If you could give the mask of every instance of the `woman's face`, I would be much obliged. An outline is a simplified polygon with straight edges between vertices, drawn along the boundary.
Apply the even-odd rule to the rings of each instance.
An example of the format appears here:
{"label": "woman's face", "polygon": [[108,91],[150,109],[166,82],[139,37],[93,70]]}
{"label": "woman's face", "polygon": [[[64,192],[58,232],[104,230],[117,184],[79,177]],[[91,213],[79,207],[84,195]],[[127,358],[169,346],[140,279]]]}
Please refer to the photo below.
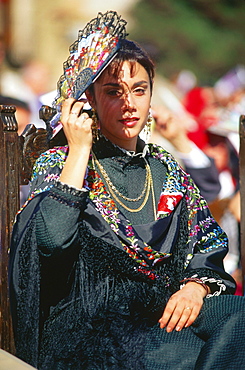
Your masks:
{"label": "woman's face", "polygon": [[137,62],[132,76],[130,65],[126,60],[123,64],[118,77],[109,74],[107,69],[94,84],[94,96],[88,96],[91,105],[96,109],[99,119],[101,132],[111,141],[117,145],[128,150],[135,150],[138,135],[143,128],[147,121],[149,112],[151,95],[150,80],[147,71]]}

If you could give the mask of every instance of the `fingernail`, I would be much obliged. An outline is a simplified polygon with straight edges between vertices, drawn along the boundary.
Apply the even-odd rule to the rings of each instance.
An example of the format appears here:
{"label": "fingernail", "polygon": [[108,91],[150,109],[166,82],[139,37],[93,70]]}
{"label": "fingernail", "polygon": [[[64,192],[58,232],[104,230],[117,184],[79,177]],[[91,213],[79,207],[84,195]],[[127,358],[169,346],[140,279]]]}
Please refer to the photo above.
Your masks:
{"label": "fingernail", "polygon": [[168,333],[172,331],[172,328],[171,327],[167,327],[166,330]]}
{"label": "fingernail", "polygon": [[181,331],[181,327],[179,326],[178,326],[174,329],[177,331]]}

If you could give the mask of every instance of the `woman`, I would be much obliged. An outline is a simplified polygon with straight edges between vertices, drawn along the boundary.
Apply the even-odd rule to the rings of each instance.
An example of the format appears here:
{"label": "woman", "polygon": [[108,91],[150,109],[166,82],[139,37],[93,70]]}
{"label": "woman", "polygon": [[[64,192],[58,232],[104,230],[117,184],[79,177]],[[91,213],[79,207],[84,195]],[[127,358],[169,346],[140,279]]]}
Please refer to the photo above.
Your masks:
{"label": "woman", "polygon": [[[71,98],[63,102],[61,121],[69,146],[54,148],[41,155],[34,168],[31,199],[19,215],[14,230],[11,251],[10,288],[17,355],[39,369],[234,369],[245,359],[235,340],[234,331],[238,332],[239,342],[245,337],[244,323],[240,320],[245,312],[244,298],[231,296],[235,288],[234,280],[223,270],[222,260],[227,252],[227,238],[210,214],[206,203],[190,178],[165,150],[155,145],[147,145],[138,137],[148,121],[154,73],[153,64],[145,52],[134,43],[124,39],[114,59],[86,91],[86,95],[98,118],[100,130],[93,142],[94,122],[83,110],[84,102]],[[221,340],[225,334],[226,342]]]}

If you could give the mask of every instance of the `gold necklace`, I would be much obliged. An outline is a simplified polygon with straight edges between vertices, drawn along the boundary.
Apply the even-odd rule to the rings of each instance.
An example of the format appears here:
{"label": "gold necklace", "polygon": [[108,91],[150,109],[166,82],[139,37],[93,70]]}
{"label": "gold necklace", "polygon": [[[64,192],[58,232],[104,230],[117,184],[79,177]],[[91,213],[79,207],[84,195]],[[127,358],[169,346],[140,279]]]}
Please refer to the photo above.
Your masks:
{"label": "gold necklace", "polygon": [[144,187],[141,194],[136,198],[129,198],[125,196],[117,189],[116,188],[114,184],[113,184],[105,170],[96,157],[94,153],[93,154],[93,158],[98,167],[102,174],[106,182],[109,189],[115,194],[115,193],[122,198],[127,201],[136,202],[140,200],[142,198],[149,187],[150,185],[150,168],[147,162],[145,160],[146,164],[146,177]]}
{"label": "gold necklace", "polygon": [[146,163],[146,168],[147,172],[146,177],[145,185],[140,197],[134,199],[125,197],[125,196],[118,191],[117,192],[121,195],[123,199],[132,201],[136,201],[138,198],[141,199],[146,187],[146,194],[144,199],[142,203],[138,208],[134,209],[131,208],[127,206],[119,199],[115,193],[114,189],[116,189],[103,167],[99,162],[94,153],[93,154],[93,160],[97,165],[101,172],[105,180],[108,187],[108,189],[112,197],[124,208],[128,211],[131,212],[138,212],[143,209],[148,200],[150,191],[151,189],[152,195],[153,209],[155,221],[156,219],[156,209],[154,192],[153,181],[151,172],[150,167],[144,157],[144,159]]}
{"label": "gold necklace", "polygon": [[154,220],[157,220],[157,214],[156,210],[155,195],[153,181],[151,172],[150,171],[151,183],[151,188],[152,198],[153,208]]}

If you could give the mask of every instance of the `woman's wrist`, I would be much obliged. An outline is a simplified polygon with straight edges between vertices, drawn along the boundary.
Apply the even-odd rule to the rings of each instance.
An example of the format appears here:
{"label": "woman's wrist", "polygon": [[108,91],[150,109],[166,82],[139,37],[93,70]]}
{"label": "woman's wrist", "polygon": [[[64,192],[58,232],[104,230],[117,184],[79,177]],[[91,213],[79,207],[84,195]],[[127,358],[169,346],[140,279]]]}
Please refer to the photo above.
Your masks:
{"label": "woman's wrist", "polygon": [[201,298],[205,298],[208,294],[207,291],[204,287],[203,285],[193,282],[190,282],[186,283],[185,287],[188,288],[192,287],[192,289],[195,289],[195,292],[199,291],[201,296],[203,297]]}
{"label": "woman's wrist", "polygon": [[64,167],[61,173],[60,180],[61,182],[73,187],[80,189],[83,187],[84,179],[86,173],[88,161],[89,160],[90,150],[89,146],[84,148],[75,147],[69,148],[68,156]]}
{"label": "woman's wrist", "polygon": [[202,291],[205,291],[205,296],[211,293],[211,291],[208,285],[205,284],[201,279],[197,278],[187,278],[182,280],[179,282],[184,284],[183,285],[179,287],[182,288],[187,284],[195,284],[199,287],[200,287]]}

